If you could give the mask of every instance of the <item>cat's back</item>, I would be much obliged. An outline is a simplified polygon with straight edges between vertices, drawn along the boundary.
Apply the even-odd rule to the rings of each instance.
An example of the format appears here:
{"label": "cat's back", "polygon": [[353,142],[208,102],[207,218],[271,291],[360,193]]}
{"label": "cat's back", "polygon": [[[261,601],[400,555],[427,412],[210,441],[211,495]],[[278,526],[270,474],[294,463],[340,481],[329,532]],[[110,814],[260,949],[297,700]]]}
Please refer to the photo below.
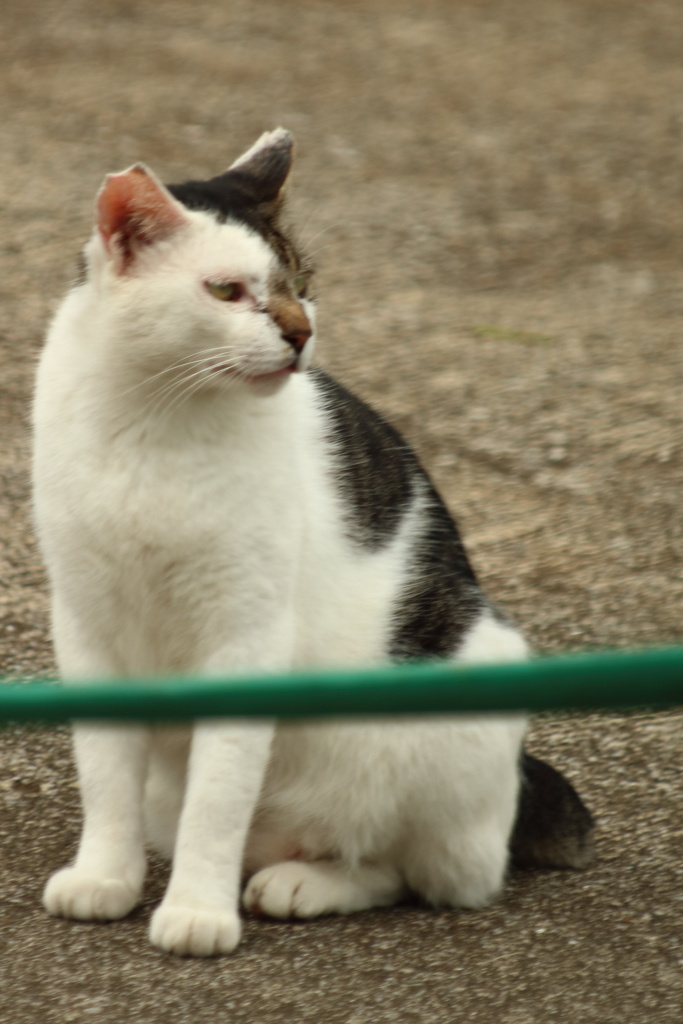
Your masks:
{"label": "cat's back", "polygon": [[373,606],[388,610],[383,658],[450,657],[474,621],[488,606],[468,559],[456,524],[408,442],[388,421],[327,374],[317,369],[310,374],[321,419],[320,432],[325,446],[326,474],[337,505],[338,530],[344,535],[345,562],[356,577],[368,576],[359,589],[373,595],[373,583],[381,579],[386,586],[386,595]]}

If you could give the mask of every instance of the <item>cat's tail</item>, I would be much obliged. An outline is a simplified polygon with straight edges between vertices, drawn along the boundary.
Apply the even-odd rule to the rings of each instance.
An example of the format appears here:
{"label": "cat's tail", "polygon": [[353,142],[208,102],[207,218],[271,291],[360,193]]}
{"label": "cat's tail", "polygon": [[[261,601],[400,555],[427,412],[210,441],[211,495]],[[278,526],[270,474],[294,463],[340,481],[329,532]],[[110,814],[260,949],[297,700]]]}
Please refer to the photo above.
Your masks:
{"label": "cat's tail", "polygon": [[521,768],[522,782],[517,817],[510,842],[511,863],[517,868],[566,868],[585,869],[595,860],[594,820],[574,788],[561,773],[544,762],[524,752],[522,756]]}

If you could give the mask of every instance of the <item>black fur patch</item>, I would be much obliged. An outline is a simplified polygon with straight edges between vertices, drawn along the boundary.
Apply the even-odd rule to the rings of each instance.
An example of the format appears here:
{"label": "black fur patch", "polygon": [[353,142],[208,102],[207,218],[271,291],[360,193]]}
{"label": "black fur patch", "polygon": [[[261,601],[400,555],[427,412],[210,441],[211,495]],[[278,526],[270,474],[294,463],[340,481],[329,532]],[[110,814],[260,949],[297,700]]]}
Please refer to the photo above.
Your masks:
{"label": "black fur patch", "polygon": [[390,542],[405,515],[421,494],[426,497],[425,524],[411,561],[414,579],[395,607],[394,619],[395,625],[388,654],[396,660],[452,656],[465,631],[487,605],[468,560],[454,522],[412,450],[398,432],[365,404],[322,371],[316,369],[313,374],[325,398],[330,420],[330,438],[336,451],[339,483],[347,513],[348,536],[351,540],[367,550],[377,550]]}
{"label": "black fur patch", "polygon": [[206,181],[189,181],[182,184],[166,186],[169,192],[188,209],[210,212],[219,222],[235,221],[245,225],[262,237],[275,252],[282,263],[296,273],[302,265],[302,258],[294,244],[280,229],[271,203],[262,203],[255,200],[245,185],[245,176],[237,171],[230,171]]}
{"label": "black fur patch", "polygon": [[372,550],[380,548],[390,541],[414,497],[414,482],[419,470],[416,458],[399,433],[362,401],[321,370],[311,370],[324,397],[330,420],[329,440],[333,443],[337,458],[338,478],[348,514],[347,519],[349,538],[363,547]]}
{"label": "black fur patch", "polygon": [[522,756],[521,768],[522,782],[517,819],[510,842],[511,859],[515,866],[523,868],[573,868],[582,869],[587,867],[595,860],[594,827],[593,818],[574,788],[564,776],[551,766],[525,752]]}
{"label": "black fur patch", "polygon": [[452,657],[468,629],[489,605],[478,584],[454,522],[438,494],[428,480],[429,506],[426,513],[428,526],[418,544],[413,561],[414,581],[400,601],[395,613],[395,629],[389,654],[394,660],[442,658]]}

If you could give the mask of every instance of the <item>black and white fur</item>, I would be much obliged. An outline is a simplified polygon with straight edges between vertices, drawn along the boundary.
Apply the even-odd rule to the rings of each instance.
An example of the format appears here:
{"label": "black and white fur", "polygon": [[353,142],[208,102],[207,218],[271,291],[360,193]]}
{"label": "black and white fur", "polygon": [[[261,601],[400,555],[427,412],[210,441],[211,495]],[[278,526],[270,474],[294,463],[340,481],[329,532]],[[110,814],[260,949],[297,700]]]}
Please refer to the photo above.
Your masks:
{"label": "black and white fur", "polygon": [[[315,333],[314,308],[308,293],[310,268],[280,224],[282,194],[291,163],[292,138],[282,129],[266,134],[225,173],[212,180],[165,187],[141,164],[107,179],[99,195],[97,226],[86,248],[86,276],[66,297],[52,324],[39,367],[35,403],[34,515],[52,587],[53,634],[60,671],[66,680],[148,675],[279,671],[312,666],[368,665],[409,658],[445,658],[468,662],[515,660],[528,653],[523,637],[490,604],[477,583],[452,520],[410,448],[393,428],[324,372],[310,368]],[[181,729],[80,725],[73,730],[85,821],[76,861],[51,877],[43,898],[49,913],[81,919],[116,919],[129,913],[142,896],[146,839],[174,860],[170,884],[151,922],[151,941],[170,952],[207,955],[234,950],[240,938],[239,900],[243,874],[245,907],[277,917],[308,917],[390,904],[413,890],[435,904],[479,908],[500,892],[519,803],[524,716],[511,715],[355,724],[332,722],[292,725],[203,722]]]}

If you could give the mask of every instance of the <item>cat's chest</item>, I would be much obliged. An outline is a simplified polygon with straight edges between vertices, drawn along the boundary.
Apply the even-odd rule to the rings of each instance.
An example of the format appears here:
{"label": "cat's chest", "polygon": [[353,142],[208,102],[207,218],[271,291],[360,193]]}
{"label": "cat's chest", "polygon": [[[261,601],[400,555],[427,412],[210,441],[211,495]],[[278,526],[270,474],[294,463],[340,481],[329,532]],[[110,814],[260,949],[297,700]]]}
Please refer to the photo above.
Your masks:
{"label": "cat's chest", "polygon": [[55,489],[53,506],[47,514],[47,550],[54,590],[95,631],[122,671],[131,665],[151,671],[180,670],[189,662],[204,658],[217,637],[239,637],[253,629],[255,621],[268,620],[289,601],[296,577],[301,535],[292,496],[282,494],[285,471],[264,477],[237,454],[205,447],[179,455],[136,451],[134,461],[110,457],[107,465],[81,467],[81,473]]}
{"label": "cat's chest", "polygon": [[223,552],[239,550],[248,538],[265,538],[281,533],[278,527],[291,528],[296,508],[296,469],[271,456],[265,465],[254,463],[245,452],[230,450],[228,446],[187,448],[182,454],[138,453],[135,463],[120,464],[105,474],[92,510],[96,523],[104,515],[108,515],[110,531],[123,539],[177,552],[210,549],[217,558]]}
{"label": "cat's chest", "polygon": [[277,434],[272,441],[231,443],[231,438],[186,440],[176,445],[113,442],[105,446],[82,438],[77,451],[62,452],[43,476],[39,512],[48,545],[58,563],[97,563],[99,574],[144,581],[157,586],[195,574],[208,577],[281,557],[282,548],[294,543],[298,528],[297,463]]}

